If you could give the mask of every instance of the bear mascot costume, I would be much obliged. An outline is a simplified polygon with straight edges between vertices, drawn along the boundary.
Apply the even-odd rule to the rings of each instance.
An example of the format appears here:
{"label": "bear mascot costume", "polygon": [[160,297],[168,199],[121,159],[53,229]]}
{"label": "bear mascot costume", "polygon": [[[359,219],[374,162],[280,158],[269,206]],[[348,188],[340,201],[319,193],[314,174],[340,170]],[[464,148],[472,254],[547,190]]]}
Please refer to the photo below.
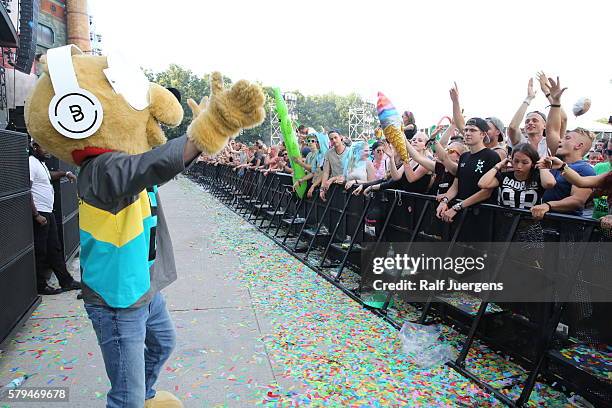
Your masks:
{"label": "bear mascot costume", "polygon": [[84,303],[98,340],[111,388],[107,396],[107,406],[115,408],[182,407],[181,401],[169,392],[155,390],[154,385],[175,344],[175,330],[160,290],[176,280],[176,270],[171,243],[157,187],[183,171],[200,153],[215,154],[242,129],[256,126],[264,120],[264,95],[260,87],[241,80],[228,89],[224,89],[221,74],[211,74],[211,95],[199,104],[188,100],[193,116],[186,135],[167,141],[160,125],[177,126],[182,122],[183,110],[176,96],[164,87],[148,81],[142,72],[119,58],[83,54],[77,47],[70,45],[49,50],[41,59],[43,72],[28,98],[25,108],[26,125],[31,138],[61,160],[80,166],[78,178],[81,277]]}

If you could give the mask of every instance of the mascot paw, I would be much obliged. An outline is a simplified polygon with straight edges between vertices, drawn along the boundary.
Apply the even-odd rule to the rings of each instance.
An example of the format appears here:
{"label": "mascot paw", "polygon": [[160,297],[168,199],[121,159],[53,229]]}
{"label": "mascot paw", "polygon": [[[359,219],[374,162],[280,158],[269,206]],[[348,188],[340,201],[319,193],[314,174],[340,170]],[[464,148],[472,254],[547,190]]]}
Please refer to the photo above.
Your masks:
{"label": "mascot paw", "polygon": [[145,401],[144,408],[183,408],[183,404],[179,399],[169,392],[165,391],[159,391],[154,398]]}
{"label": "mascot paw", "polygon": [[243,80],[236,83],[228,91],[224,88],[221,74],[216,72],[211,75],[211,96],[209,100],[205,97],[199,105],[191,99],[187,101],[192,111],[193,119],[187,131],[189,137],[199,149],[209,154],[217,153],[224,147],[230,137],[236,136],[241,129],[254,127],[262,123],[265,117],[264,103],[265,97],[260,87]]}

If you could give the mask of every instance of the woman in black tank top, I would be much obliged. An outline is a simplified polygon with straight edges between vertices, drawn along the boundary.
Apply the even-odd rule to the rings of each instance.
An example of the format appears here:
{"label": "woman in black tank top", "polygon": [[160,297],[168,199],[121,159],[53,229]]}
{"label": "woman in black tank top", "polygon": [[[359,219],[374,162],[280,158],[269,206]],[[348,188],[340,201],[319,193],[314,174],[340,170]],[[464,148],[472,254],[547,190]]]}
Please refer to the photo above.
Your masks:
{"label": "woman in black tank top", "polygon": [[[395,166],[394,152],[389,144],[388,153],[390,157],[390,166],[392,179],[391,186],[382,186],[385,188],[392,188],[409,192],[426,193],[429,187],[432,175],[430,171],[412,159],[407,164],[403,164],[398,168]],[[426,147],[427,137],[424,133],[419,132],[410,141],[412,148],[422,155],[426,155],[427,149]]]}

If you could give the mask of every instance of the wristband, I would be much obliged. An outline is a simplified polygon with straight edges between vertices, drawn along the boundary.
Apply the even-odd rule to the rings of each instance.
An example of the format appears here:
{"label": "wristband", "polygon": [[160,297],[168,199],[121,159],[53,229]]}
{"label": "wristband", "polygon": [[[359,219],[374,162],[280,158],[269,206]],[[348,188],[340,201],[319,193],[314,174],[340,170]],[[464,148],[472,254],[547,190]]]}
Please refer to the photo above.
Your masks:
{"label": "wristband", "polygon": [[523,103],[529,106],[531,101],[525,100],[524,99]]}
{"label": "wristband", "polygon": [[552,211],[552,206],[547,202],[543,203],[548,206],[549,210],[547,211]]}
{"label": "wristband", "polygon": [[561,166],[559,170],[560,170],[561,174],[563,174],[567,167],[567,163],[563,163],[563,165]]}
{"label": "wristband", "polygon": [[445,196],[441,199],[441,202],[446,203],[450,202],[449,201],[449,198]]}
{"label": "wristband", "polygon": [[559,108],[562,106],[559,104],[551,104],[550,107],[553,108]]}

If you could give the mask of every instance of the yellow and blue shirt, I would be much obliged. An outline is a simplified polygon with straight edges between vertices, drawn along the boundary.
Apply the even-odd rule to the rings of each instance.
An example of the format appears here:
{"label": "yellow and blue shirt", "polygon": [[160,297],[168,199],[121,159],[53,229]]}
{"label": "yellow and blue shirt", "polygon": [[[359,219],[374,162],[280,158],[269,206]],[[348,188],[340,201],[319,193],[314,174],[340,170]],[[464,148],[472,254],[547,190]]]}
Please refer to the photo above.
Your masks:
{"label": "yellow and blue shirt", "polygon": [[160,290],[176,279],[176,270],[170,237],[163,214],[157,187],[184,170],[183,151],[186,140],[185,136],[172,140],[160,147],[139,155],[129,155],[117,152],[104,153],[84,162],[78,176],[80,238],[81,250],[80,254],[84,302],[92,304],[99,304],[117,308],[133,308],[143,306]]}

